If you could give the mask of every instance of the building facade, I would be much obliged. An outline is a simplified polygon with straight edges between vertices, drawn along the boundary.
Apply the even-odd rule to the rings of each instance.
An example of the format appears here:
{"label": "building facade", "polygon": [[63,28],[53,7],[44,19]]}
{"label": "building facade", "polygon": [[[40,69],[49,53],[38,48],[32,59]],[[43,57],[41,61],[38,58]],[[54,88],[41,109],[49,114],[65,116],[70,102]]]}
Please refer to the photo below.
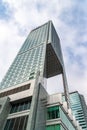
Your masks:
{"label": "building facade", "polygon": [[71,110],[69,109],[67,109],[67,105],[66,102],[62,102],[62,94],[60,93],[55,93],[57,94],[50,95],[48,96],[47,101],[47,110],[46,115],[47,113],[46,120],[46,130],[52,130],[50,129],[55,130],[82,130],[78,123],[73,116]]}
{"label": "building facade", "polygon": [[[73,124],[73,119],[70,119],[68,109],[70,108],[69,95],[66,77],[64,66],[61,49],[60,45],[60,41],[57,34],[55,29],[51,21],[50,21],[45,24],[31,31],[20,50],[5,76],[2,81],[0,85],[0,130],[50,130],[52,127],[52,130],[80,130],[80,127],[74,122]],[[54,102],[51,101],[49,96],[46,90],[46,78],[48,78],[59,74],[62,74],[63,80],[66,105],[67,112],[66,114],[65,107],[62,107],[63,103],[61,101],[57,100]],[[66,125],[67,121],[69,125],[69,126]]]}
{"label": "building facade", "polygon": [[83,96],[84,95],[79,94],[76,90],[75,92],[70,93],[70,100],[72,112],[79,124],[82,128],[83,130],[87,130],[87,112],[85,100]]}

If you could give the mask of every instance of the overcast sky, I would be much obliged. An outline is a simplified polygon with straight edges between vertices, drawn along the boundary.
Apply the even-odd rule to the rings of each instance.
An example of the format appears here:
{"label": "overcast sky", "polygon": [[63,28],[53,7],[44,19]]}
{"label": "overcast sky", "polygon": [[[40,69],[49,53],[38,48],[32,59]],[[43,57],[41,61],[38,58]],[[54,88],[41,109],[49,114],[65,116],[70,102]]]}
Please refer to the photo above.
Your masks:
{"label": "overcast sky", "polygon": [[[17,54],[17,53],[27,36],[31,30],[44,23],[48,21],[48,20],[52,20],[59,36],[60,38],[62,50],[65,66],[67,77],[69,89],[71,91],[77,90],[78,91],[85,96],[85,97],[87,101],[87,0],[35,0],[0,0],[0,81],[1,81],[12,62]],[[62,77],[57,76],[57,77],[51,79],[48,83],[48,90],[50,93],[59,92],[59,85],[61,89],[61,83],[58,83],[58,79]]]}

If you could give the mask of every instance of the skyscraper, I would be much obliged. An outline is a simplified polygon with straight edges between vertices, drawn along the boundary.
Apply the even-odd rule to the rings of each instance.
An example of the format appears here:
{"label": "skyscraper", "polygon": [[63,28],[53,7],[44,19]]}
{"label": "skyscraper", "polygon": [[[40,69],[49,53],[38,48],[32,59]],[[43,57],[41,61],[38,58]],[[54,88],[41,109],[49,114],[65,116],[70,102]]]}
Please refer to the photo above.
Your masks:
{"label": "skyscraper", "polygon": [[76,90],[75,92],[70,93],[70,97],[71,107],[73,114],[78,122],[82,128],[83,130],[87,130],[87,112],[86,105],[83,95],[79,94]]}
{"label": "skyscraper", "polygon": [[[52,104],[50,100],[50,98],[45,88],[46,88],[46,78],[48,78],[54,76],[58,74],[62,74],[64,86],[65,99],[67,104],[68,109],[70,107],[69,100],[69,96],[67,83],[62,54],[61,52],[60,41],[57,34],[55,29],[51,21],[49,21],[49,22],[31,31],[20,50],[11,66],[8,71],[6,75],[3,79],[0,85],[0,130],[41,130],[50,129],[50,127],[54,128],[54,130],[58,129],[65,130],[70,129],[70,127],[67,127],[63,119],[63,124],[60,118],[64,119],[61,117],[62,114],[69,123],[72,129],[73,130],[75,130],[77,125],[75,126],[74,124],[66,113],[64,109],[60,105],[61,103],[58,104],[58,100]],[[57,105],[53,107],[55,108],[48,109],[48,119],[52,119],[50,124],[50,122],[46,123],[46,119],[47,107],[51,106],[52,105],[55,104]],[[52,110],[51,112],[52,116],[50,118],[50,110]],[[57,119],[57,123],[56,121],[55,123],[53,119]],[[52,120],[55,124],[53,126]],[[60,113],[59,117],[58,113]]]}
{"label": "skyscraper", "polygon": [[57,34],[55,29],[51,21],[31,31],[25,42],[20,50],[13,63],[9,69],[6,75],[2,81],[0,86],[1,86],[0,88],[5,88],[14,86],[18,84],[23,83],[30,80],[31,79],[35,79],[36,77],[37,71],[40,71],[40,75],[43,77],[48,78],[54,76],[58,74],[62,74],[63,76],[63,80],[65,93],[67,102],[68,102],[68,107],[69,105],[68,94],[68,90],[66,78],[65,74],[64,65],[62,57],[61,49],[60,45],[60,41]]}

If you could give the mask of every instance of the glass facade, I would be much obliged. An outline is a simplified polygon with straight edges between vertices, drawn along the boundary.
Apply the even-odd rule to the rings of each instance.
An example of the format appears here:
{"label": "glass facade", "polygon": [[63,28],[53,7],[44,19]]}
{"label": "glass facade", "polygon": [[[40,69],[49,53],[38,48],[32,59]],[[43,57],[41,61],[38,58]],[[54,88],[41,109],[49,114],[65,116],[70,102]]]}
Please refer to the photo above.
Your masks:
{"label": "glass facade", "polygon": [[35,47],[35,48],[40,45],[47,42],[48,26],[50,25],[48,23],[44,24],[44,25],[37,28],[31,31],[23,45],[19,52],[19,54],[24,53],[24,52],[29,50]]}
{"label": "glass facade", "polygon": [[60,113],[60,117],[62,121],[65,125],[68,130],[76,130],[76,129],[73,125],[69,119],[60,107],[59,109]]}
{"label": "glass facade", "polygon": [[41,73],[42,71],[42,70],[44,62],[44,51],[45,47],[42,43],[39,47],[32,49],[21,54],[18,54],[15,60],[12,65],[9,69],[6,75],[1,84],[1,87],[4,88],[16,85],[17,84],[27,81],[30,79],[36,78],[35,77],[36,75],[38,70],[40,70]]}
{"label": "glass facade", "polygon": [[12,86],[19,84],[23,82],[25,82],[31,79],[34,79],[35,78],[38,71],[40,71],[40,74],[43,74],[43,69],[45,57],[46,46],[47,40],[48,26],[49,24],[47,23],[42,26],[32,31],[31,32],[28,36],[26,40],[20,50],[13,63],[10,67],[6,75],[2,81],[0,85],[0,88],[3,88],[1,89]]}
{"label": "glass facade", "polygon": [[[83,130],[87,130],[87,123],[85,117],[87,115],[87,109],[86,112],[84,111],[85,109],[83,108],[83,104],[82,103],[83,101],[81,100],[80,95],[78,92],[75,92],[70,94],[70,102],[71,102],[71,107],[73,114],[75,116],[76,119],[79,122],[79,124],[82,127]],[[85,108],[86,106],[84,106]],[[85,114],[86,113],[86,114]]]}
{"label": "glass facade", "polygon": [[47,120],[50,120],[51,118],[51,123],[53,119],[55,119],[60,118],[63,123],[65,127],[63,127],[63,126],[58,124],[56,125],[50,125],[46,126],[46,130],[76,130],[76,129],[72,123],[71,124],[71,120],[69,120],[69,118],[65,112],[64,114],[64,110],[61,110],[63,109],[59,106],[51,106],[53,107],[48,107],[47,110]]}
{"label": "glass facade", "polygon": [[48,42],[52,44],[52,48],[53,47],[55,52],[57,56],[60,61],[60,62],[63,66],[63,61],[61,49],[60,42],[59,38],[55,29],[52,23],[50,23],[50,27],[49,36]]}
{"label": "glass facade", "polygon": [[54,125],[50,125],[46,127],[46,130],[61,130],[60,127],[60,125],[58,124]]}
{"label": "glass facade", "polygon": [[26,130],[27,120],[28,120],[28,116],[23,116],[19,117],[13,118],[7,120],[4,130]]}
{"label": "glass facade", "polygon": [[59,124],[54,124],[56,125],[48,125],[46,128],[46,130],[67,130],[65,129]]}
{"label": "glass facade", "polygon": [[[30,80],[36,78],[37,72],[40,71],[41,76],[43,76],[44,70],[44,65],[46,56],[46,52],[47,46],[50,42],[51,44],[49,45],[53,48],[49,51],[54,51],[53,56],[55,53],[55,58],[56,56],[59,57],[55,60],[60,60],[57,62],[58,66],[60,65],[59,69],[57,66],[58,71],[60,71],[60,73],[61,73],[63,65],[62,53],[61,51],[60,42],[56,31],[51,21],[47,23],[31,31],[24,43],[12,64],[9,69],[7,73],[4,78],[0,84],[0,88],[2,89],[8,87],[14,86]],[[52,73],[55,75],[59,74],[59,72],[56,73],[54,73],[54,68]],[[54,65],[56,66],[55,63]],[[50,72],[51,74],[51,69]],[[52,67],[51,68],[52,70]]]}
{"label": "glass facade", "polygon": [[59,117],[59,107],[58,106],[55,106],[47,108],[47,120],[52,119],[60,118]]}
{"label": "glass facade", "polygon": [[31,101],[25,101],[25,102],[13,104],[12,105],[11,109],[10,114],[13,113],[22,111],[30,109],[31,103]]}

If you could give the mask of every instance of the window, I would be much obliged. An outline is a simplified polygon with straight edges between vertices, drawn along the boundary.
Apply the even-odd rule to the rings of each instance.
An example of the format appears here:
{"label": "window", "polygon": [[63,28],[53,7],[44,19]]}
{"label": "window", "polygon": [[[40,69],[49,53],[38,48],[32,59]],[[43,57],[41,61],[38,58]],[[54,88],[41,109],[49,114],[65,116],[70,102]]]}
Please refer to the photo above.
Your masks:
{"label": "window", "polygon": [[46,130],[60,130],[60,125],[58,124],[56,125],[52,125],[46,126]]}
{"label": "window", "polygon": [[12,104],[12,108],[11,109],[10,114],[13,113],[22,111],[30,109],[31,104],[31,100],[27,101],[26,101],[19,103]]}
{"label": "window", "polygon": [[29,75],[34,75],[35,72],[33,72]]}
{"label": "window", "polygon": [[19,117],[10,119],[7,120],[4,130],[25,130],[27,125],[28,116],[23,116]]}
{"label": "window", "polygon": [[33,79],[34,77],[35,76],[31,76],[30,78],[29,76],[29,79]]}
{"label": "window", "polygon": [[60,118],[59,117],[59,107],[58,106],[55,106],[47,108],[47,120],[52,119]]}
{"label": "window", "polygon": [[0,110],[2,106],[0,103]]}

